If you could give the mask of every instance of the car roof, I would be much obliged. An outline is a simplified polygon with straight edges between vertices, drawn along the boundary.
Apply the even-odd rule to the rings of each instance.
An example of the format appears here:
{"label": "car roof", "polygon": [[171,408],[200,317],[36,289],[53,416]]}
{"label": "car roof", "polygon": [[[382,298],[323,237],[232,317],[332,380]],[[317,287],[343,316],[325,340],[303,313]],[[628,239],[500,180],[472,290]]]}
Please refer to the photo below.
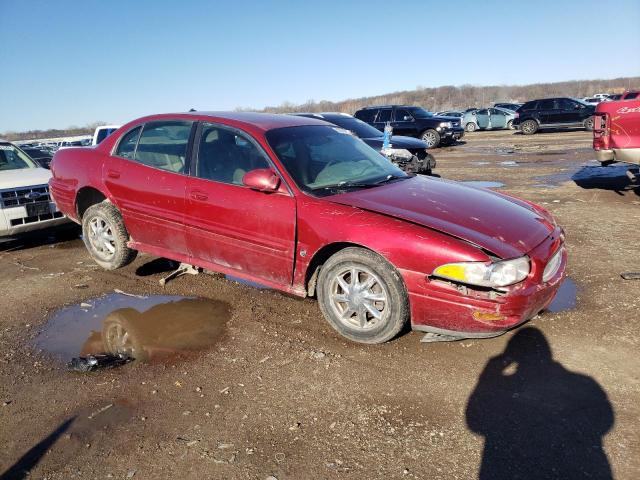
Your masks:
{"label": "car roof", "polygon": [[328,123],[319,119],[283,114],[278,114],[251,112],[227,112],[205,111],[196,111],[192,112],[188,112],[187,115],[192,115],[201,119],[208,118],[229,120],[249,125],[261,130],[266,131],[277,128],[310,125],[326,125]]}
{"label": "car roof", "polygon": [[360,110],[374,109],[381,108],[406,108],[404,109],[411,108],[421,108],[421,107],[413,105],[394,104],[391,104],[387,105],[381,105],[369,106],[361,108]]}

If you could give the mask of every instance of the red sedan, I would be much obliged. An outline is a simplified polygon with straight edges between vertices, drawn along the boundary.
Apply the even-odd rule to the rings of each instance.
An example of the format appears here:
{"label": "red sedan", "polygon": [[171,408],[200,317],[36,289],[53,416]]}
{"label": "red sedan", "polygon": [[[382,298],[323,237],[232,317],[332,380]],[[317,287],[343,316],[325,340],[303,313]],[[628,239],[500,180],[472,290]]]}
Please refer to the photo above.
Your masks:
{"label": "red sedan", "polygon": [[488,337],[497,335],[535,316],[551,302],[562,280],[567,260],[562,231],[548,212],[537,205],[502,194],[440,179],[406,174],[346,130],[313,118],[250,113],[215,113],[197,112],[148,116],[126,124],[96,147],[59,150],[52,163],[51,193],[61,211],[83,226],[85,244],[98,265],[111,270],[132,262],[138,250],[224,273],[301,296],[317,296],[324,317],[342,335],[357,342],[377,343],[392,339],[406,326],[444,338]]}

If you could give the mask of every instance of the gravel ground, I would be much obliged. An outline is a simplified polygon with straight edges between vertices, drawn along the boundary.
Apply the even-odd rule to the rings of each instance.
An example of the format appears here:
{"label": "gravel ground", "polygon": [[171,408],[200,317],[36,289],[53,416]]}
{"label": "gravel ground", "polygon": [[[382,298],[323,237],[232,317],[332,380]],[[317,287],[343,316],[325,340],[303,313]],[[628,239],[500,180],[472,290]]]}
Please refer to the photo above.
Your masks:
{"label": "gravel ground", "polygon": [[[255,288],[210,275],[185,276],[159,287],[166,264],[144,255],[122,270],[107,273],[93,264],[80,240],[71,235],[0,246],[0,444],[0,471],[9,470],[2,478],[23,478],[22,470],[31,469],[31,478],[124,478],[147,479],[174,478],[408,478],[443,479],[506,478],[637,478],[640,471],[638,324],[640,281],[622,280],[620,272],[639,270],[637,226],[640,220],[640,190],[630,187],[621,166],[604,171],[594,160],[588,131],[543,133],[528,137],[506,131],[467,134],[464,144],[436,150],[437,174],[449,179],[501,182],[501,190],[545,205],[566,229],[571,283],[564,291],[565,305],[544,313],[519,330],[494,339],[422,345],[419,333],[408,333],[385,345],[363,346],[342,340],[322,318],[315,302]],[[113,293],[114,289],[140,295],[158,294],[202,297],[230,305],[224,326],[213,345],[197,352],[177,352],[150,363],[133,362],[118,368],[83,374],[67,371],[63,363],[34,347],[34,340],[56,310]]]}

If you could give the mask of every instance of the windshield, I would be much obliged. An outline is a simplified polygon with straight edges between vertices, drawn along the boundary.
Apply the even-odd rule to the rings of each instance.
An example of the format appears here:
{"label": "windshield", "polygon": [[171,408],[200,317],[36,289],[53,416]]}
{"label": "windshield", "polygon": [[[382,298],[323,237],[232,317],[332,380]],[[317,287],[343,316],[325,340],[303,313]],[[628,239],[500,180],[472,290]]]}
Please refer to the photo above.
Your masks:
{"label": "windshield", "polygon": [[318,125],[312,126],[289,127],[271,130],[266,133],[267,141],[300,189],[321,196],[351,189],[374,187],[392,179],[408,179],[408,175],[394,165],[382,155],[342,128]]}
{"label": "windshield", "polygon": [[410,110],[414,117],[419,118],[427,118],[432,117],[435,115],[421,107],[414,107],[410,109]]}
{"label": "windshield", "polygon": [[327,117],[326,120],[352,132],[357,136],[361,138],[377,138],[383,136],[382,132],[366,123],[356,118],[344,116],[339,116],[335,116]]}
{"label": "windshield", "polygon": [[9,144],[0,144],[0,171],[9,170],[14,170],[32,168],[37,168],[37,165],[29,156],[13,145]]}

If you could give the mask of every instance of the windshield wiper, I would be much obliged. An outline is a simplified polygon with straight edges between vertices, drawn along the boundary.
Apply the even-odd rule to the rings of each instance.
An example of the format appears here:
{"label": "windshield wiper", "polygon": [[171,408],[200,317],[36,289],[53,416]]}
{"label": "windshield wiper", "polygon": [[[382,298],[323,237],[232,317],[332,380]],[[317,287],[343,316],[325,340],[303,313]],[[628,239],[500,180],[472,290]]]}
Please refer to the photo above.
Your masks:
{"label": "windshield wiper", "polygon": [[322,190],[340,190],[352,188],[370,188],[374,187],[378,185],[377,183],[364,183],[347,181],[343,181],[335,184],[332,184],[319,187],[312,188],[313,191]]}
{"label": "windshield wiper", "polygon": [[388,175],[382,179],[374,183],[373,185],[379,185],[397,180],[406,179],[411,177],[413,175],[397,175],[391,174],[389,175]]}

